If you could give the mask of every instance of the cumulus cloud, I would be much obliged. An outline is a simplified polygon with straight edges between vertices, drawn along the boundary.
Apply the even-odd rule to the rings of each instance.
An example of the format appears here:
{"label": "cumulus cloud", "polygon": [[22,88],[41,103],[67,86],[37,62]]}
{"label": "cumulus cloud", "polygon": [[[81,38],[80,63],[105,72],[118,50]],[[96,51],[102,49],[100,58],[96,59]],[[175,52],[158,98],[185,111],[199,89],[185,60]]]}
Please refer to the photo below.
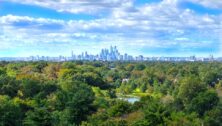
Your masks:
{"label": "cumulus cloud", "polygon": [[109,10],[120,7],[127,7],[132,5],[132,1],[130,0],[47,0],[47,2],[42,0],[22,0],[24,1],[18,0],[11,0],[9,1],[20,3],[34,5],[40,6],[48,8],[54,9],[60,12],[81,13],[87,13],[92,14],[100,11],[104,11]]}
{"label": "cumulus cloud", "polygon": [[222,7],[222,1],[220,0],[188,0],[191,2],[202,5],[206,7],[217,9],[221,9]]}
{"label": "cumulus cloud", "polygon": [[[35,18],[26,16],[6,15],[0,17],[0,24],[3,30],[0,33],[0,40],[6,43],[0,48],[10,48],[15,42],[20,43],[15,46],[36,46],[41,47],[50,46],[54,47],[55,46],[67,47],[76,46],[84,48],[85,46],[90,44],[93,48],[112,45],[118,45],[120,49],[127,52],[125,46],[127,45],[128,49],[132,49],[132,53],[136,54],[141,51],[138,49],[148,49],[157,48],[155,49],[172,48],[177,47],[177,50],[182,52],[190,49],[199,48],[199,49],[208,47],[217,48],[214,44],[220,44],[219,37],[221,33],[222,17],[217,15],[207,15],[209,14],[199,15],[192,10],[188,9],[183,9],[179,7],[179,0],[164,0],[158,3],[150,4],[146,4],[139,6],[134,6],[135,0],[79,0],[48,0],[47,2],[40,0],[31,1],[27,0],[22,1],[18,0],[9,0],[11,1],[25,4],[36,5],[54,9],[61,12],[99,14],[105,12],[109,12],[107,15],[97,19],[89,20],[68,20],[70,21],[41,18]],[[216,8],[208,3],[198,0],[192,0],[192,2],[203,5],[207,5]],[[219,6],[220,2],[216,5]]]}

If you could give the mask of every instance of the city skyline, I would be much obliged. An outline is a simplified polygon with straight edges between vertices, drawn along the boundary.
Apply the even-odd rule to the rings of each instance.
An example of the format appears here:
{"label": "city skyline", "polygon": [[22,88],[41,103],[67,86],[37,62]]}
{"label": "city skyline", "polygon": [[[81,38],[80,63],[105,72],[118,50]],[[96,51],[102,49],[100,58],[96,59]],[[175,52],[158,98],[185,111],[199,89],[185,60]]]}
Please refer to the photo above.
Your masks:
{"label": "city skyline", "polygon": [[38,55],[34,56],[33,55],[28,57],[0,57],[0,61],[51,61],[55,62],[74,61],[128,61],[132,62],[148,61],[159,61],[178,62],[192,62],[199,61],[206,62],[213,61],[217,61],[221,62],[222,61],[222,57],[215,57],[212,55],[210,55],[206,57],[197,57],[194,55],[185,57],[179,56],[181,57],[163,57],[165,56],[158,57],[154,57],[156,56],[149,57],[141,55],[134,56],[126,53],[120,53],[120,52],[117,47],[118,46],[110,46],[110,48],[102,48],[98,54],[93,54],[87,51],[81,53],[79,54],[73,52],[75,51],[71,51],[71,54],[68,56],[61,55],[52,57],[53,56],[42,56]]}
{"label": "city skyline", "polygon": [[109,48],[110,45],[116,45],[122,53],[127,53],[134,56],[143,55],[149,57],[155,56],[159,57],[163,56],[168,57],[188,57],[194,55],[200,57],[207,57],[210,55],[217,57],[222,57],[222,7],[222,1],[216,0],[211,1],[207,0],[96,0],[98,1],[90,0],[55,0],[49,0],[45,1],[39,0],[0,0],[0,57],[27,57],[31,55],[51,56],[51,57],[60,55],[69,56],[72,49],[77,53],[81,53],[83,51],[87,51],[93,54],[98,54],[101,48]]}

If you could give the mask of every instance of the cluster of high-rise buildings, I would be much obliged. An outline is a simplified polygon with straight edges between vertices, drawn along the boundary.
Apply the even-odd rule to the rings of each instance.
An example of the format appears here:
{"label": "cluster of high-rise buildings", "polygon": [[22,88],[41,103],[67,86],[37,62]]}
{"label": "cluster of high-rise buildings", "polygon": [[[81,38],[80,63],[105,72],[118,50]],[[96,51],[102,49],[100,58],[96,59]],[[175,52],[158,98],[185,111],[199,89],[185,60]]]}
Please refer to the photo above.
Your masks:
{"label": "cluster of high-rise buildings", "polygon": [[218,58],[214,58],[213,55],[211,55],[208,57],[197,57],[193,56],[187,57],[144,57],[143,55],[135,56],[130,55],[126,53],[125,54],[121,54],[118,50],[116,46],[110,46],[110,49],[105,49],[107,48],[102,49],[100,53],[96,55],[91,55],[87,53],[89,52],[81,52],[83,53],[79,55],[75,55],[72,50],[72,54],[71,58],[67,59],[68,60],[82,60],[95,61],[93,60],[102,61],[212,61],[216,60],[218,61],[222,59]]}
{"label": "cluster of high-rise buildings", "polygon": [[102,49],[100,53],[95,55],[89,54],[88,54],[87,50],[86,52],[82,52],[82,54],[76,55],[73,53],[73,50],[72,53],[71,60],[87,60],[94,61],[92,60],[108,61],[127,61],[134,60],[133,56],[129,55],[126,53],[123,55],[121,55],[116,46],[111,46],[110,49]]}
{"label": "cluster of high-rise buildings", "polygon": [[212,54],[208,57],[197,57],[193,56],[187,57],[144,57],[143,55],[135,56],[130,55],[126,53],[125,54],[121,54],[118,50],[116,46],[110,46],[110,49],[105,49],[107,48],[102,49],[99,54],[93,55],[94,54],[89,54],[87,51],[80,54],[75,54],[74,51],[72,51],[71,56],[66,57],[66,56],[51,57],[47,56],[39,56],[21,57],[0,57],[0,61],[54,61],[58,62],[67,61],[73,61],[77,60],[84,61],[166,61],[181,62],[186,61],[190,62],[197,61],[222,61],[222,58],[214,58]]}

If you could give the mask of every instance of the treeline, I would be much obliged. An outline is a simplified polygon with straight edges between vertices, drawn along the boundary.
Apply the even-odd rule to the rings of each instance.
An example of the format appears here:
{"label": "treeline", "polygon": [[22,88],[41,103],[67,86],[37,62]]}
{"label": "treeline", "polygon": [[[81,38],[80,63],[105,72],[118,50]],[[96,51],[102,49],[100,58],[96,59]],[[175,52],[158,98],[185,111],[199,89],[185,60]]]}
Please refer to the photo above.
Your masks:
{"label": "treeline", "polygon": [[[45,62],[0,62],[0,126],[74,126],[78,125],[85,126],[163,126],[167,125],[172,126],[222,126],[222,63],[216,62],[210,62],[206,63],[200,62],[142,62],[85,62],[81,61],[56,63],[57,62]],[[118,96],[131,95],[140,97],[140,101],[133,103],[118,99]]]}

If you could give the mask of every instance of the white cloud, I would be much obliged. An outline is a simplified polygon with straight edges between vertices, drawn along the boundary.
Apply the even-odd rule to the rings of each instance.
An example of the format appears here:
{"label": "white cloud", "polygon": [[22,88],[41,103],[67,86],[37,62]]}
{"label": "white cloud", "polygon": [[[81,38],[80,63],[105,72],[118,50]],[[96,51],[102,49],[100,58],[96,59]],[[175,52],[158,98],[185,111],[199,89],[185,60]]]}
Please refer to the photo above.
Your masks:
{"label": "white cloud", "polygon": [[12,22],[26,21],[33,22],[33,21],[41,23],[45,23],[49,22],[54,23],[62,23],[65,21],[61,20],[57,20],[42,18],[34,18],[26,16],[21,16],[9,15],[5,15],[7,16],[2,16],[0,22],[1,23],[6,24]]}
{"label": "white cloud", "polygon": [[[15,46],[22,46],[26,45],[33,46],[43,46],[49,44],[52,46],[59,42],[60,47],[74,46],[83,47],[90,44],[92,47],[104,45],[118,45],[120,49],[127,52],[128,50],[125,49],[126,45],[130,48],[135,49],[135,47],[140,48],[146,47],[147,48],[174,47],[176,46],[182,50],[185,48],[194,47],[206,47],[212,44],[212,42],[219,38],[221,34],[222,16],[204,15],[199,15],[188,9],[182,9],[178,7],[179,0],[164,0],[161,2],[153,4],[147,4],[140,6],[134,6],[132,0],[126,0],[122,1],[118,0],[84,0],[86,1],[78,0],[74,1],[68,0],[48,0],[47,2],[40,0],[31,1],[29,0],[24,0],[23,3],[28,4],[32,4],[50,8],[61,11],[65,11],[75,13],[101,13],[105,11],[111,12],[105,17],[99,19],[89,20],[69,20],[69,21],[22,16],[8,15],[0,17],[0,24],[4,31],[1,33],[0,40],[9,44],[5,44],[0,48],[8,48],[14,45],[15,41],[21,44]],[[208,42],[204,42],[206,38],[209,38]],[[12,0],[16,2],[22,2],[17,0]],[[192,2],[201,2],[197,0]]]}
{"label": "white cloud", "polygon": [[90,14],[95,13],[99,11],[111,10],[112,9],[120,7],[127,7],[132,5],[132,0],[49,0],[45,1],[41,0],[11,0],[9,1],[16,2],[26,4],[42,6],[43,7],[54,9],[60,12],[80,13],[88,13]]}
{"label": "white cloud", "polygon": [[222,7],[222,1],[220,0],[188,0],[188,1],[198,4],[202,5],[206,7],[217,9],[221,9]]}

